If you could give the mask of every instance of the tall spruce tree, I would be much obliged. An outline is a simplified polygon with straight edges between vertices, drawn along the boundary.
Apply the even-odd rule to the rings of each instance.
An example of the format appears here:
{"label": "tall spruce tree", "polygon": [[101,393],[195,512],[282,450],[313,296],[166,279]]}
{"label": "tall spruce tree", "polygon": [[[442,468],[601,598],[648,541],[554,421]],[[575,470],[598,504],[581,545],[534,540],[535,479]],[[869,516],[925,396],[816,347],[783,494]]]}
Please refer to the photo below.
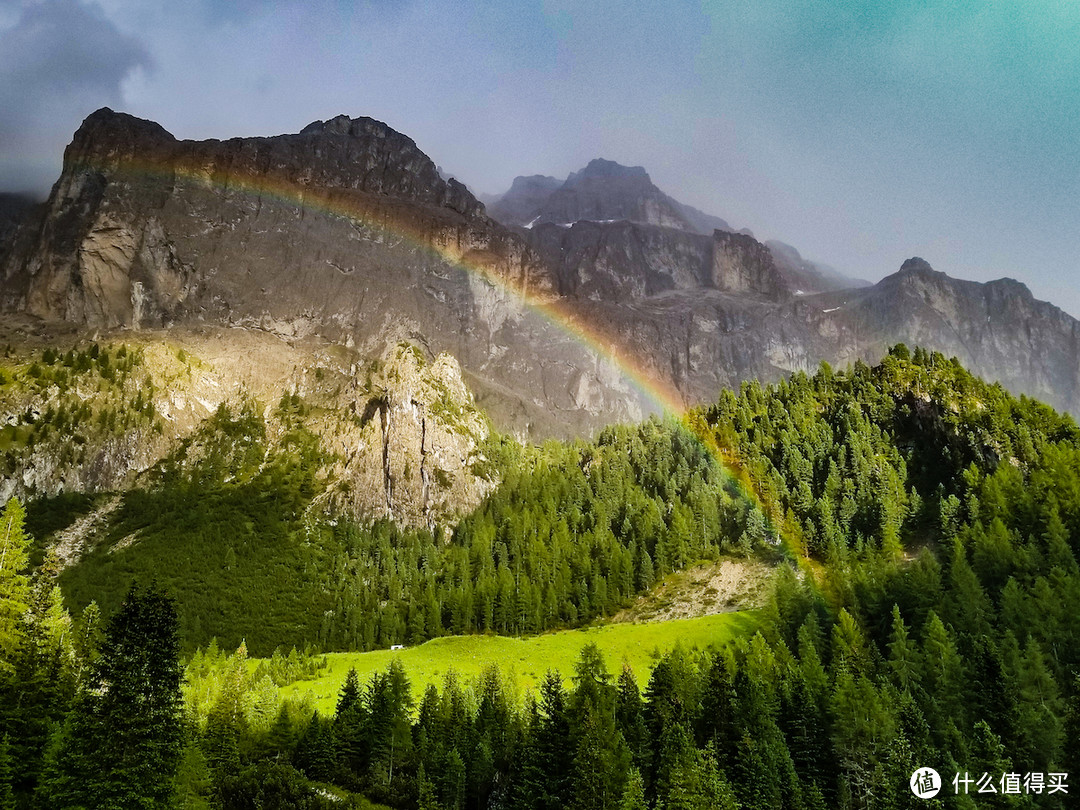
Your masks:
{"label": "tall spruce tree", "polygon": [[177,614],[171,598],[155,590],[140,591],[133,587],[110,624],[97,661],[69,716],[61,747],[45,787],[48,806],[58,808],[122,808],[134,810],[152,810],[168,807],[173,789],[173,779],[182,749],[180,670],[178,657]]}
{"label": "tall spruce tree", "polygon": [[25,513],[19,499],[13,498],[8,501],[0,517],[0,674],[11,671],[13,659],[20,642],[22,618],[28,606],[30,584],[25,572],[27,566],[30,541],[24,529]]}

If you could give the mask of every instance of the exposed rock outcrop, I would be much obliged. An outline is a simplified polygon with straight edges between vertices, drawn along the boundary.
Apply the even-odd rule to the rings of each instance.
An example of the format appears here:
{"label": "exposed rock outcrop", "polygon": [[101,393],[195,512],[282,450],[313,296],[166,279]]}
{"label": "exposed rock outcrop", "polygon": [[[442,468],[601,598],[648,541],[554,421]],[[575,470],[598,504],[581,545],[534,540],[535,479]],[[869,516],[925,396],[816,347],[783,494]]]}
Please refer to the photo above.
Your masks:
{"label": "exposed rock outcrop", "polygon": [[773,299],[780,299],[789,295],[790,291],[774,262],[773,255],[766,246],[747,235],[716,231],[713,236],[712,267],[712,284],[718,289],[730,292],[745,292],[758,293]]}
{"label": "exposed rock outcrop", "polygon": [[415,347],[405,344],[395,347],[371,382],[369,395],[357,427],[337,435],[345,451],[334,475],[340,480],[349,482],[349,504],[355,512],[367,517],[386,517],[407,525],[434,525],[439,520],[473,509],[497,482],[473,473],[474,465],[482,466],[485,461],[479,448],[488,434],[487,424],[475,406],[455,358],[443,353],[428,365]]}
{"label": "exposed rock outcrop", "polygon": [[315,501],[362,518],[392,518],[401,525],[435,527],[475,508],[498,483],[497,473],[481,452],[489,430],[453,358],[443,354],[428,364],[417,347],[401,343],[375,364],[316,341],[286,341],[261,331],[213,328],[128,335],[125,343],[105,343],[89,362],[87,343],[76,348],[85,356],[73,362],[63,347],[46,362],[33,355],[6,361],[8,378],[0,390],[0,499],[49,496],[64,492],[104,492],[155,486],[165,470],[204,480],[212,467],[228,481],[231,468],[251,460],[251,437],[217,426],[222,405],[233,415],[251,419],[262,446],[254,456],[268,459],[287,433],[301,428],[316,437],[320,447],[315,477],[322,489]]}

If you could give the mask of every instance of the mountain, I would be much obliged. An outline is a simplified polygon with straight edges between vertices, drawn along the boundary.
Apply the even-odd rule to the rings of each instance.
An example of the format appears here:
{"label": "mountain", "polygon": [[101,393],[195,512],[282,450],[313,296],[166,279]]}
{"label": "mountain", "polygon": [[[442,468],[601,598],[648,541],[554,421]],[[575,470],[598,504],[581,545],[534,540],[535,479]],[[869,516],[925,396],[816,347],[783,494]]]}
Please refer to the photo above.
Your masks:
{"label": "mountain", "polygon": [[582,171],[571,173],[563,183],[552,177],[540,175],[516,177],[510,189],[490,209],[491,216],[505,225],[531,228],[537,225],[550,223],[568,225],[581,220],[600,222],[628,221],[642,224],[663,226],[708,235],[715,229],[732,230],[724,221],[679,203],[658,189],[643,167],[627,167],[610,160],[593,159]]}
{"label": "mountain", "polygon": [[[508,191],[488,208],[490,215],[504,225],[530,230],[545,224],[557,224],[567,227],[583,220],[603,225],[622,221],[670,228],[686,233],[710,236],[716,231],[735,232],[734,228],[724,220],[677,201],[662,192],[652,182],[644,168],[623,166],[610,160],[594,159],[581,172],[572,173],[562,184],[554,177],[539,175],[517,177]],[[787,287],[799,294],[811,293],[865,286],[869,282],[847,278],[833,269],[806,260],[792,247],[781,242],[771,241],[766,243]],[[754,237],[749,230],[743,229],[739,234]]]}
{"label": "mountain", "polygon": [[478,400],[507,426],[546,434],[582,432],[603,418],[634,419],[646,413],[644,401],[610,363],[524,303],[555,297],[551,275],[527,243],[484,216],[483,207],[459,182],[441,179],[434,164],[409,138],[372,119],[341,117],[311,124],[298,134],[222,141],[178,141],[156,124],[104,109],[88,117],[65,152],[64,170],[46,205],[45,219],[4,267],[2,296],[8,308],[90,329],[140,329],[201,323],[261,330],[292,339],[317,335],[378,359],[403,340],[422,346],[430,359],[445,351],[458,359]]}
{"label": "mountain", "polygon": [[796,248],[778,240],[769,240],[764,243],[769,249],[777,266],[792,286],[796,295],[858,288],[871,286],[871,282],[861,279],[850,278],[831,267],[803,258]]}
{"label": "mountain", "polygon": [[[497,483],[485,472],[489,423],[476,407],[456,360],[445,354],[428,363],[411,344],[396,345],[381,362],[371,362],[321,340],[285,340],[261,330],[173,329],[165,333],[146,330],[88,344],[70,333],[5,356],[0,373],[0,502],[76,492],[117,492],[168,485],[244,484],[267,470],[289,467],[294,453],[303,458],[307,493],[321,508],[365,520],[391,519],[403,526],[435,526],[474,508]],[[9,347],[32,325],[15,318],[0,334]],[[66,556],[78,556],[76,542]]]}
{"label": "mountain", "polygon": [[[81,331],[207,329],[263,331],[286,343],[322,339],[363,361],[385,361],[403,341],[418,347],[430,363],[442,353],[455,357],[478,405],[500,428],[536,437],[581,435],[613,421],[635,420],[660,407],[655,395],[679,404],[712,402],[719,391],[748,379],[775,380],[793,372],[878,358],[900,340],[957,356],[975,373],[1073,412],[1080,412],[1080,331],[1075,320],[1012,281],[979,284],[954,280],[913,259],[897,275],[872,286],[813,293],[807,279],[826,277],[789,247],[720,228],[699,234],[680,205],[655,188],[644,169],[595,160],[548,195],[532,228],[502,226],[458,181],[444,179],[412,140],[376,120],[343,116],[313,123],[298,134],[199,142],[177,140],[157,124],[101,109],[87,119],[66,151],[63,171],[39,219],[29,218],[9,245],[0,280],[0,299],[8,310],[36,317],[43,328]],[[509,205],[553,184],[549,178],[534,178],[495,205]]]}
{"label": "mountain", "polygon": [[487,207],[488,212],[494,219],[506,225],[524,226],[534,221],[544,203],[563,183],[556,178],[542,175],[516,177],[508,191],[494,199]]}

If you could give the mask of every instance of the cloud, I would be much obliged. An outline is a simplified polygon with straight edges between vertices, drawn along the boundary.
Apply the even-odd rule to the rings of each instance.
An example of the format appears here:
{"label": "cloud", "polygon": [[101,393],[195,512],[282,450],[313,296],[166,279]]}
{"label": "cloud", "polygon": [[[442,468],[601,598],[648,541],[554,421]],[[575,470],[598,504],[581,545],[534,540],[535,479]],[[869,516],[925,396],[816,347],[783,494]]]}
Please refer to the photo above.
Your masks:
{"label": "cloud", "polygon": [[139,42],[117,29],[97,7],[72,0],[49,0],[24,6],[12,24],[0,31],[0,102],[0,189],[19,189],[43,193],[56,178],[56,157],[82,118],[98,107],[120,102],[122,82],[136,69],[150,67],[151,59]]}

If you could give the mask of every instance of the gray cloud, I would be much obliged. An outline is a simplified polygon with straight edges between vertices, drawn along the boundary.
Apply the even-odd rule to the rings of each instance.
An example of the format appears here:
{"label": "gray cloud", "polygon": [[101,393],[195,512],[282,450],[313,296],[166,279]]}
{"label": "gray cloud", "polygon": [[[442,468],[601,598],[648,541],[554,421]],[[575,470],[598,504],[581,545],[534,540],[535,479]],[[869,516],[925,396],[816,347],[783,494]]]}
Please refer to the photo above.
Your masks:
{"label": "gray cloud", "polygon": [[97,7],[72,0],[49,0],[24,6],[11,26],[0,32],[0,96],[0,188],[28,190],[42,195],[56,177],[56,158],[83,116],[97,107],[120,103],[122,82],[135,68],[150,66],[150,57],[136,40],[118,30]]}

